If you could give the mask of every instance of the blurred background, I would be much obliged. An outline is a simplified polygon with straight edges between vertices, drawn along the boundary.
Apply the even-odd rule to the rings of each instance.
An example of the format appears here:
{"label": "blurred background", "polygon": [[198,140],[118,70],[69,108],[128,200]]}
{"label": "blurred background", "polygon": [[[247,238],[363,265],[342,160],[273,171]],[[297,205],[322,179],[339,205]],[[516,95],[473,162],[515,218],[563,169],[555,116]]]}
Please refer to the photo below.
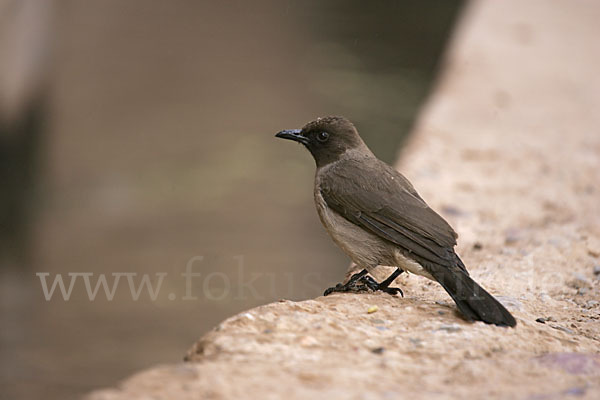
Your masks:
{"label": "blurred background", "polygon": [[[312,200],[314,163],[308,151],[272,136],[281,129],[298,128],[318,116],[341,113],[352,120],[377,156],[392,163],[434,81],[437,67],[463,4],[459,0],[411,1],[175,1],[110,0],[96,1],[0,0],[0,284],[1,302],[0,361],[2,398],[74,398],[94,388],[111,384],[138,369],[157,363],[178,361],[197,338],[225,318],[248,308],[283,298],[297,300],[315,297],[342,279],[349,261],[322,230]],[[92,301],[83,276],[93,289],[103,276],[111,289],[118,274],[122,274],[110,301],[101,286]],[[142,287],[136,300],[129,283],[140,289],[145,273],[155,296]],[[48,294],[58,275],[70,294],[64,298],[58,285]],[[189,280],[182,276],[188,265],[198,275]]]}

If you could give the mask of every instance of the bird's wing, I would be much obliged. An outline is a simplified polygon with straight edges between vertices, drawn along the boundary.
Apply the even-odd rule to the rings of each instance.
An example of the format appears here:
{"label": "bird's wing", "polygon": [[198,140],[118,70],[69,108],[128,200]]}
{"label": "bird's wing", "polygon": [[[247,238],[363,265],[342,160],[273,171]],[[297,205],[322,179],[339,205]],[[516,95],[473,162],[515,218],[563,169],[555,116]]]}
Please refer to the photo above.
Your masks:
{"label": "bird's wing", "polygon": [[339,161],[321,176],[320,187],[323,198],[329,207],[350,221],[380,237],[401,247],[405,253],[412,256],[423,263],[432,263],[449,267],[457,266],[466,271],[463,264],[454,252],[453,248],[456,244],[457,235],[447,222],[427,205],[406,178],[394,169],[375,158],[370,157],[359,160],[352,159]]}

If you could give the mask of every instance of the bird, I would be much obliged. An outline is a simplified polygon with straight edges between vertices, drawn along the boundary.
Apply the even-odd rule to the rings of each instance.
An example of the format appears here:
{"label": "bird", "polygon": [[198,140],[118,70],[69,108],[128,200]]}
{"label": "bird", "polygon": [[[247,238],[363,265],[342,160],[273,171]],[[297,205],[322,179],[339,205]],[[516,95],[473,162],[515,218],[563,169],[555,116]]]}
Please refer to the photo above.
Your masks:
{"label": "bird", "polygon": [[[324,295],[341,292],[381,291],[392,295],[403,294],[400,288],[390,287],[395,278],[405,271],[428,278],[439,283],[455,302],[458,309],[467,321],[481,321],[499,326],[516,327],[516,320],[502,304],[472,279],[464,264],[455,251],[458,235],[450,225],[424,201],[407,178],[398,171],[376,157],[363,141],[356,128],[347,118],[340,116],[325,116],[309,122],[300,129],[289,129],[280,131],[274,136],[300,143],[312,154],[316,164],[314,187],[314,200],[320,221],[333,240],[361,270],[352,276],[345,284],[341,283],[325,291]],[[379,282],[367,274],[379,266],[397,267],[387,279]]]}

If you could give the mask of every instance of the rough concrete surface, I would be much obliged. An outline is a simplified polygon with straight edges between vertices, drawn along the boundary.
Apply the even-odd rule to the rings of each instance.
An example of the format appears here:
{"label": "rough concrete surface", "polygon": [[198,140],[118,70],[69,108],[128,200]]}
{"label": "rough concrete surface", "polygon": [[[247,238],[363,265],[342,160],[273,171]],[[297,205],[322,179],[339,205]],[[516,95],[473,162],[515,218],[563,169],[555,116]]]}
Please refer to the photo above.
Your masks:
{"label": "rough concrete surface", "polygon": [[396,283],[403,288],[406,298],[378,294],[338,294],[300,302],[283,301],[258,307],[229,318],[199,340],[186,357],[192,362],[155,367],[127,379],[116,388],[90,393],[89,399],[306,398],[519,398],[523,399],[600,398],[600,133],[600,78],[596,70],[600,62],[600,49],[595,42],[600,35],[600,3],[589,1],[488,1],[471,3],[447,57],[447,65],[436,90],[421,117],[411,143],[404,149],[399,168],[411,179],[424,198],[450,221],[460,235],[458,251],[473,276],[511,310],[519,322],[515,330],[464,321],[458,316],[453,303],[438,285],[416,276],[403,274]]}

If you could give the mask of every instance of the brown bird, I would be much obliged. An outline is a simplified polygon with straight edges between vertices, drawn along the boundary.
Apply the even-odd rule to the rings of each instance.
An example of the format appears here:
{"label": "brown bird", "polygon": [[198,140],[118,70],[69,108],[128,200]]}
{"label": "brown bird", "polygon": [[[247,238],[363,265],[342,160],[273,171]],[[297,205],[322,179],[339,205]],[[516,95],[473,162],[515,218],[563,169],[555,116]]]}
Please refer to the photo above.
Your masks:
{"label": "brown bird", "polygon": [[[362,270],[350,278],[348,282],[326,290],[325,295],[335,292],[371,290],[380,290],[390,294],[402,293],[400,289],[388,286],[405,270],[438,282],[450,295],[467,320],[478,320],[495,325],[515,327],[516,320],[505,307],[471,278],[465,266],[454,250],[457,234],[445,220],[427,205],[407,179],[393,168],[376,158],[362,140],[353,124],[344,117],[328,116],[308,123],[302,129],[282,130],[275,137],[293,140],[304,145],[314,157],[317,167],[315,176],[314,197],[318,214],[322,223],[334,241]],[[382,282],[377,282],[366,274],[379,265],[396,266],[396,271]]]}

